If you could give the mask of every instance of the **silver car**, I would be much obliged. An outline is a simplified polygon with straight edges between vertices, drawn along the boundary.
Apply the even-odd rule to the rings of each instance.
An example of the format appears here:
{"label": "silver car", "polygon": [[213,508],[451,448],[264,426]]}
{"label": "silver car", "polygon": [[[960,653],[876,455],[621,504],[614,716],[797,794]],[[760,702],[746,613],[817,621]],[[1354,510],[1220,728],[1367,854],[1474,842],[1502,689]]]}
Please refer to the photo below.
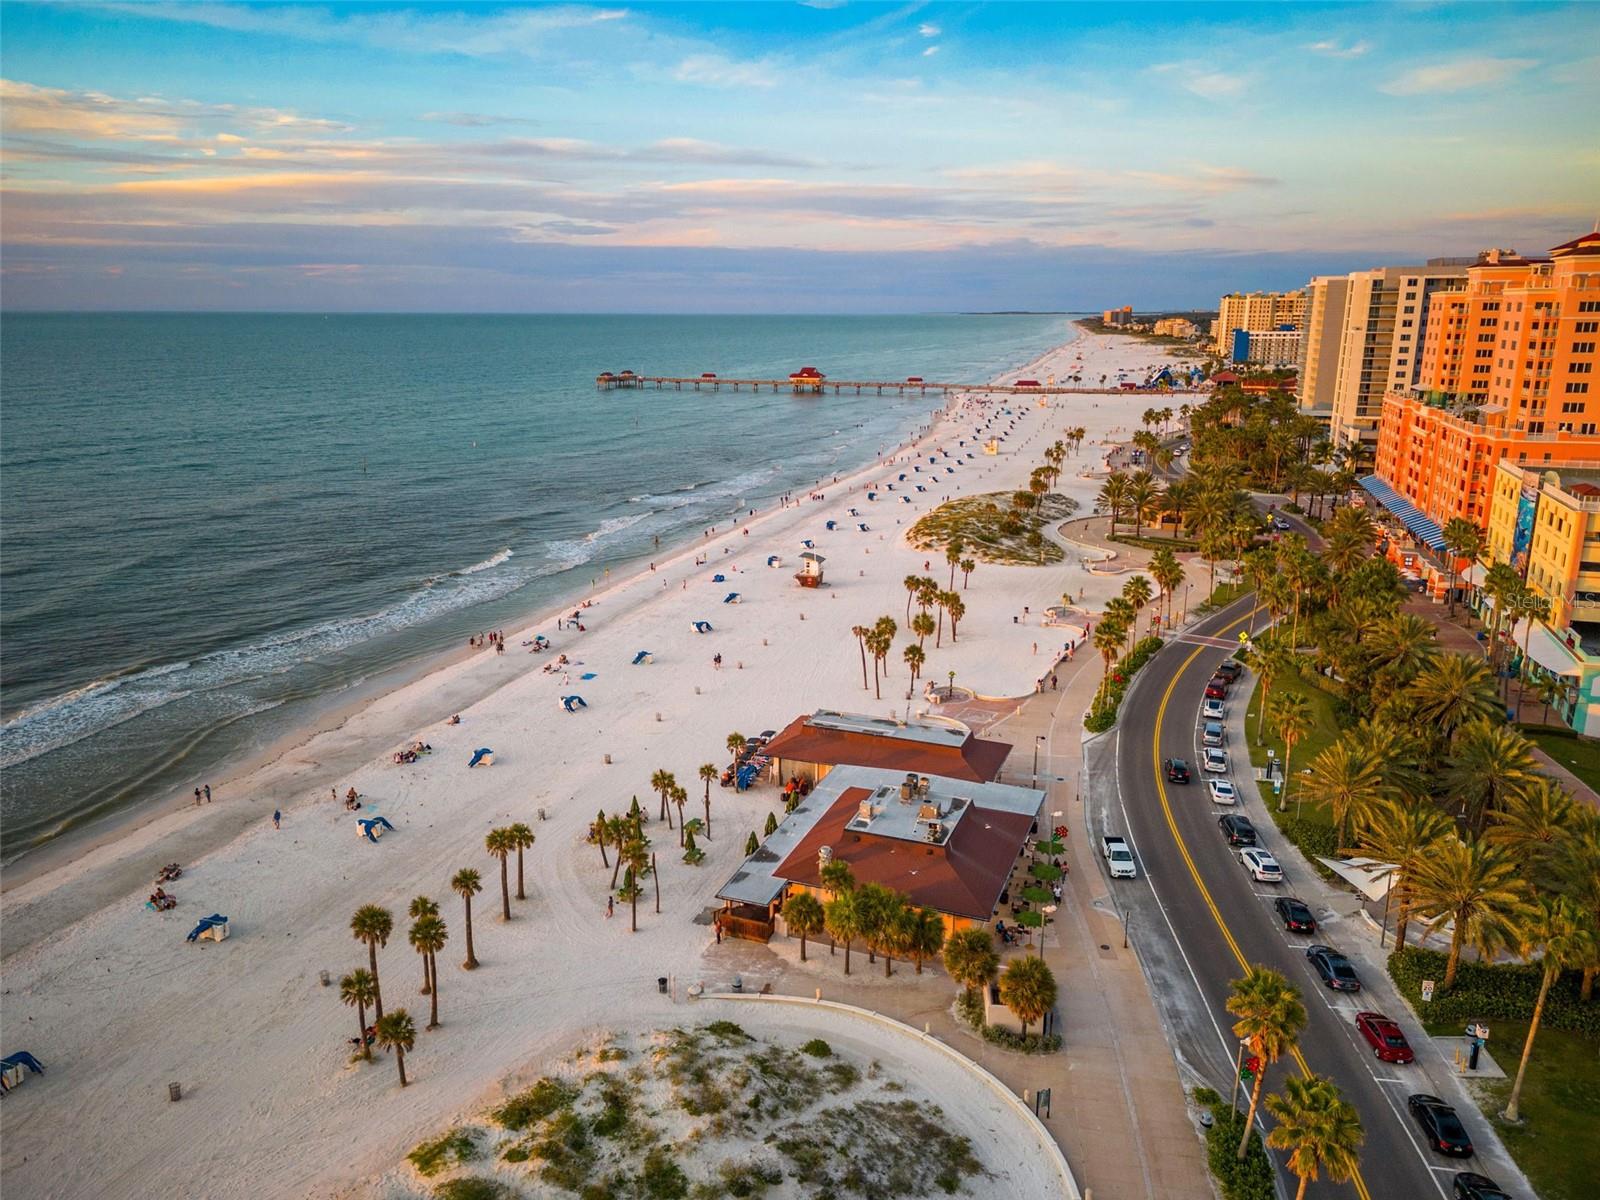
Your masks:
{"label": "silver car", "polygon": [[1224,726],[1220,722],[1210,721],[1204,724],[1202,730],[1202,742],[1205,747],[1219,747],[1223,745],[1226,739]]}

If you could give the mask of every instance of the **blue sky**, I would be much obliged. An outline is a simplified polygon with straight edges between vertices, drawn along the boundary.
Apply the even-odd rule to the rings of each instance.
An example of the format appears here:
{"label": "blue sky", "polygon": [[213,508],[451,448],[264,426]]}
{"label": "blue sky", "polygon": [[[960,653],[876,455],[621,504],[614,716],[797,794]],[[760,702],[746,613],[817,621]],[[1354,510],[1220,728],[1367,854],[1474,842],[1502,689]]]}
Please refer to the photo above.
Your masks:
{"label": "blue sky", "polygon": [[864,4],[813,0],[812,4],[307,6],[204,3],[4,4],[1,114],[0,301],[11,308],[585,311],[899,311],[1212,305],[1223,290],[1301,285],[1309,275],[1502,246],[1537,252],[1589,228],[1599,213],[1600,9],[1590,5]]}

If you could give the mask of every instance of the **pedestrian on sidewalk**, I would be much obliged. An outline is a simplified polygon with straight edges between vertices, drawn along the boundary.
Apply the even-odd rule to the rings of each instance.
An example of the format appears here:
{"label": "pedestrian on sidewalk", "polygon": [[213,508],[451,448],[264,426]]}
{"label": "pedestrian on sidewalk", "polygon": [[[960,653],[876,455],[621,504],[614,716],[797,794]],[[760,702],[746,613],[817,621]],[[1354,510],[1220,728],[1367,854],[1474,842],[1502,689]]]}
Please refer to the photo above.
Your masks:
{"label": "pedestrian on sidewalk", "polygon": [[275,809],[272,818],[275,830],[281,828],[281,811]]}

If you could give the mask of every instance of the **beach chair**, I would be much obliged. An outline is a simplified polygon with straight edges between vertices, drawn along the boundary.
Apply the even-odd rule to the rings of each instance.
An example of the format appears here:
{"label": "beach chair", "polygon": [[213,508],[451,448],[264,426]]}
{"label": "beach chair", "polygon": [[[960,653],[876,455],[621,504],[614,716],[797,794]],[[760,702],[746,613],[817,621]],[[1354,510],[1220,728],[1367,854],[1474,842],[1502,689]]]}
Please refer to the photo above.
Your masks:
{"label": "beach chair", "polygon": [[697,620],[692,623],[694,631],[699,634],[705,634],[713,631],[713,628],[709,622],[702,620]]}
{"label": "beach chair", "polygon": [[653,654],[645,650],[638,651],[632,660],[632,665],[637,665],[653,663]]}
{"label": "beach chair", "polygon": [[741,595],[737,592],[730,592],[723,599],[723,604],[736,604],[741,603]]}

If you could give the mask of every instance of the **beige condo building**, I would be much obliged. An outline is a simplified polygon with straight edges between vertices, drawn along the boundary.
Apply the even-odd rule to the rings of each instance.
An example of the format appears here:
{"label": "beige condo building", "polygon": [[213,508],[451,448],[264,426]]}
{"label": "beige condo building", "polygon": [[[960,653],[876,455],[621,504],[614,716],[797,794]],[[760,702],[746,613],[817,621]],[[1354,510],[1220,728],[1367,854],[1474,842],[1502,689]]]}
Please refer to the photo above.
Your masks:
{"label": "beige condo building", "polygon": [[1348,276],[1320,276],[1312,279],[1308,287],[1307,317],[1301,347],[1298,393],[1301,412],[1326,420],[1331,418],[1337,378],[1338,344],[1342,337],[1349,283]]}
{"label": "beige condo building", "polygon": [[1213,327],[1216,352],[1226,358],[1231,354],[1234,330],[1259,331],[1274,330],[1284,326],[1301,329],[1305,318],[1307,297],[1304,289],[1291,292],[1232,293],[1222,296],[1219,305],[1219,316]]}

